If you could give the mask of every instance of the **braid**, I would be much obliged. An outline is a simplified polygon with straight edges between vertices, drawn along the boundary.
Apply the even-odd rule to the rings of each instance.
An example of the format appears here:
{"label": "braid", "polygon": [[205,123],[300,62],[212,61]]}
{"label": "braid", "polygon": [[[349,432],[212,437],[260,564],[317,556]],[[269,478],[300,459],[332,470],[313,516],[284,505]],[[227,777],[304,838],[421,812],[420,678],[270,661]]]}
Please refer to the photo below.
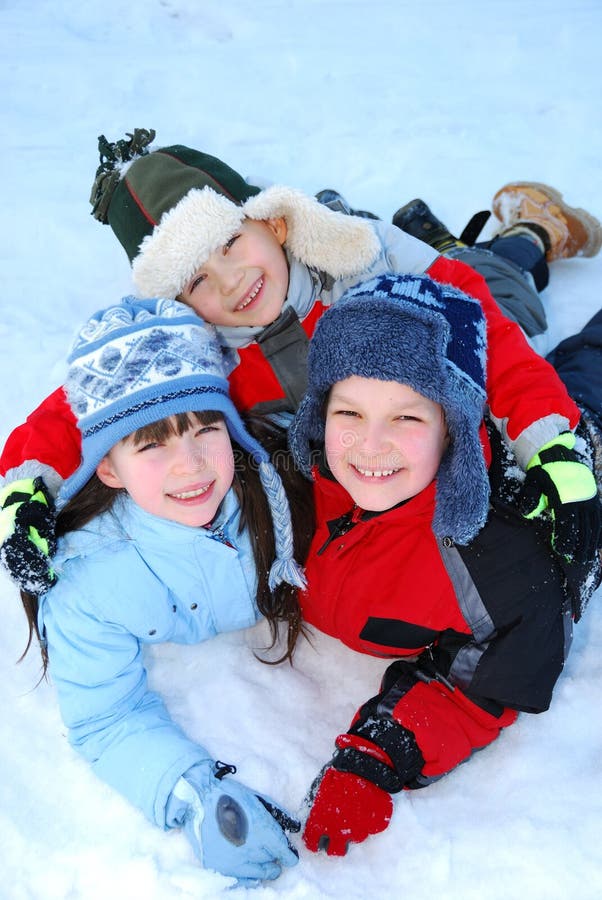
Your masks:
{"label": "braid", "polygon": [[[291,661],[298,636],[305,633],[301,617],[297,588],[284,580],[272,590],[269,581],[274,560],[280,551],[292,560],[293,556],[302,564],[306,559],[314,529],[313,495],[311,485],[296,468],[288,451],[285,433],[260,416],[247,413],[245,426],[269,453],[277,473],[261,477],[262,464],[258,467],[244,452],[239,450],[244,464],[237,468],[234,486],[241,508],[241,518],[251,537],[258,578],[257,602],[259,610],[266,619],[270,627],[271,643],[267,650],[272,649],[278,641],[280,624],[286,624],[286,652],[273,663],[262,659],[265,664],[277,664],[287,659]],[[268,497],[270,490],[278,502],[283,496],[295,511],[295,527],[282,529],[280,523],[272,521],[271,510],[285,508],[280,502],[270,504]]]}

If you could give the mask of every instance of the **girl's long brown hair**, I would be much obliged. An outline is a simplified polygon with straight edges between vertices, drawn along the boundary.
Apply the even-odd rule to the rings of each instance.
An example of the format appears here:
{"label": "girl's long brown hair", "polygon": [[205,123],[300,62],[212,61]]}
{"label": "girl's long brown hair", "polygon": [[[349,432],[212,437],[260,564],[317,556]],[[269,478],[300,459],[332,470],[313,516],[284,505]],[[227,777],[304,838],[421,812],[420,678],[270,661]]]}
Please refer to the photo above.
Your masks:
{"label": "girl's long brown hair", "polygon": [[[275,661],[263,661],[274,665],[292,659],[297,639],[303,632],[297,589],[287,584],[281,584],[272,593],[268,583],[269,571],[275,556],[274,530],[268,502],[262,487],[257,466],[246,451],[233,442],[235,469],[233,487],[241,508],[241,531],[247,528],[251,541],[258,579],[257,607],[269,624],[271,640],[268,651],[278,643],[281,624],[286,626],[286,649]],[[293,526],[295,557],[300,563],[305,563],[314,528],[314,511],[311,485],[296,468],[287,447],[286,434],[262,416],[249,414],[244,418],[247,429],[268,452],[281,478],[290,503]],[[90,520],[112,507],[120,491],[103,484],[94,474],[83,488],[69,501],[57,516],[56,537],[84,527]],[[134,433],[130,439],[136,444],[164,440],[173,433],[181,435],[196,423],[208,425],[223,418],[219,412],[194,412],[180,414],[145,427]],[[47,648],[37,628],[38,597],[21,590],[21,596],[29,627],[28,642],[21,659],[27,654],[35,634],[40,645],[44,678],[48,663]]]}

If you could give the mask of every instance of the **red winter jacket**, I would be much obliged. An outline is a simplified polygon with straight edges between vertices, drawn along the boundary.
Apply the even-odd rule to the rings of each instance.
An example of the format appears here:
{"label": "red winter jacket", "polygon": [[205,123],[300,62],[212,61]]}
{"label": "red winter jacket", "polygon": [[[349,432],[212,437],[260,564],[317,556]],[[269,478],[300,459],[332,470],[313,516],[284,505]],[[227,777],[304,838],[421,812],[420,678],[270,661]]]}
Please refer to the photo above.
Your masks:
{"label": "red winter jacket", "polygon": [[[575,427],[579,419],[579,412],[553,368],[529,346],[519,326],[504,316],[491,295],[483,278],[474,270],[460,261],[439,256],[425,273],[437,281],[450,284],[479,299],[486,317],[488,337],[488,398],[492,414],[522,466],[526,464],[542,445],[562,431]],[[52,470],[64,479],[74,472],[80,461],[80,437],[63,389],[59,387],[9,437],[0,458],[0,475],[11,478]],[[240,362],[229,377],[233,402],[243,412],[259,404],[285,399],[285,392],[256,342],[238,351]],[[309,338],[324,308],[319,298],[300,324]]]}
{"label": "red winter jacket", "polygon": [[483,530],[468,547],[455,547],[449,539],[438,540],[430,529],[435,505],[435,483],[410,500],[383,513],[369,513],[357,508],[341,485],[315,472],[316,530],[306,567],[308,586],[301,598],[303,620],[361,653],[412,661],[393,664],[383,682],[388,686],[359,710],[353,726],[377,709],[414,734],[425,763],[420,774],[420,784],[440,776],[497,737],[501,729],[515,721],[518,709],[537,713],[549,707],[553,686],[562,669],[567,649],[568,606],[563,580],[545,538],[513,510],[493,509]]}

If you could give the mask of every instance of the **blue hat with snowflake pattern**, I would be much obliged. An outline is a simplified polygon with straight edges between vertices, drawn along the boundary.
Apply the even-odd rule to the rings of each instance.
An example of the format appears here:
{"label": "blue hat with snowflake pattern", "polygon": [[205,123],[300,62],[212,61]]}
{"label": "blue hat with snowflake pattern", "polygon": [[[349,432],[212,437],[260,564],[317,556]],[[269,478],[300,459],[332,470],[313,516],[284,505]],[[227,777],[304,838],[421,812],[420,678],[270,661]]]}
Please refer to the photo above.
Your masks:
{"label": "blue hat with snowflake pattern", "polygon": [[270,574],[270,587],[284,581],[297,585],[304,583],[293,557],[293,540],[289,506],[281,481],[262,445],[248,432],[230,397],[227,375],[231,368],[228,358],[216,339],[215,330],[182,303],[166,299],[140,300],[127,296],[119,304],[97,312],[79,330],[68,358],[69,368],[65,389],[82,437],[82,458],[79,468],[63,485],[59,494],[59,504],[63,505],[85,485],[102,459],[119,441],[143,427],[176,414],[195,411],[217,411],[223,415],[231,438],[250,455],[256,464],[272,515],[277,556]]}

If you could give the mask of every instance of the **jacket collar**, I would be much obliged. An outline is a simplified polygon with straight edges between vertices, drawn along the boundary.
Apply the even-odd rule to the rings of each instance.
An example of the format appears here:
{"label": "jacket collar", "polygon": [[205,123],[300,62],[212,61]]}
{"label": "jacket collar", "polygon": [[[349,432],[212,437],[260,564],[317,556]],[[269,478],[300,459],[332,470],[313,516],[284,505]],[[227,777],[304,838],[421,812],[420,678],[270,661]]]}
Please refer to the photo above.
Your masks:
{"label": "jacket collar", "polygon": [[101,549],[129,541],[141,541],[150,546],[159,544],[165,546],[168,541],[176,541],[182,547],[202,539],[212,539],[230,543],[234,546],[238,541],[238,530],[240,518],[240,507],[234,491],[230,489],[226,495],[214,520],[209,527],[194,527],[170,521],[147,512],[137,505],[125,494],[119,495],[111,509],[94,518],[84,528],[65,534],[59,541],[59,547],[55,561],[58,568],[66,560],[74,557],[87,556]]}

